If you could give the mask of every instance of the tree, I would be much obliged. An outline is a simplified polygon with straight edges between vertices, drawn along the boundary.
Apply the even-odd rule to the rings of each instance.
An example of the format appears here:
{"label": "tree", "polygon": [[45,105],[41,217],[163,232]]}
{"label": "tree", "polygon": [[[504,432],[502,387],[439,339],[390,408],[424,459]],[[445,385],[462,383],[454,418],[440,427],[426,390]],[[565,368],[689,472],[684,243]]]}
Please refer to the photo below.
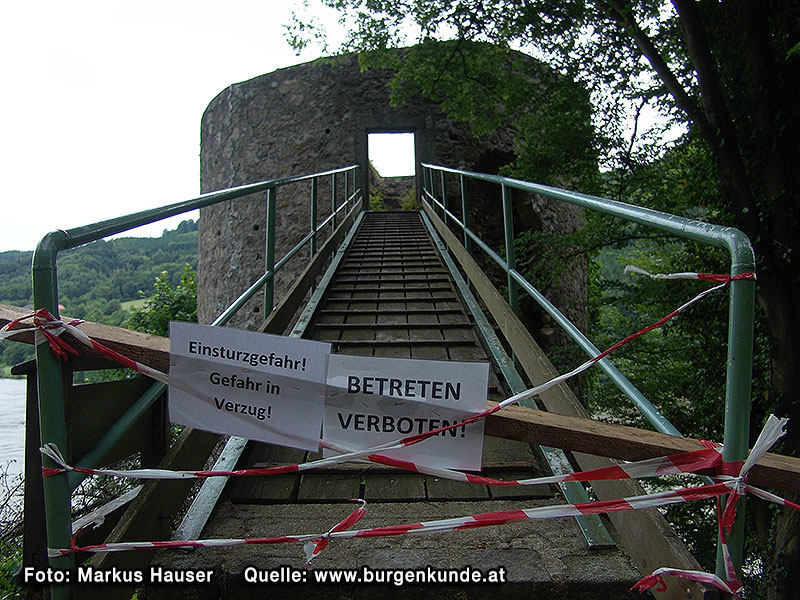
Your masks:
{"label": "tree", "polygon": [[[718,189],[715,212],[730,224],[742,229],[753,241],[758,261],[758,301],[764,312],[770,341],[770,401],[755,404],[751,430],[758,431],[769,408],[792,419],[781,451],[800,455],[800,324],[800,261],[792,260],[797,242],[800,143],[800,105],[797,101],[800,84],[800,13],[790,0],[742,0],[723,2],[712,0],[582,0],[322,0],[341,12],[350,32],[343,49],[375,51],[404,41],[401,34],[412,23],[420,39],[488,40],[503,48],[517,47],[534,52],[559,71],[584,82],[592,92],[605,165],[633,170],[634,147],[656,156],[659,137],[624,140],[624,117],[638,116],[645,105],[655,106],[674,123],[681,123],[710,156]],[[773,564],[786,566],[800,562],[800,514],[783,510],[775,523]],[[800,570],[783,568],[770,592],[772,598],[790,598],[800,586]],[[308,32],[295,26],[295,37]]]}
{"label": "tree", "polygon": [[174,320],[192,322],[197,322],[197,286],[196,273],[189,265],[185,265],[183,273],[178,284],[173,287],[169,280],[169,274],[165,271],[159,276],[155,278],[153,293],[146,301],[144,306],[139,309],[133,309],[128,325],[132,329],[166,337],[169,335],[169,321]]}

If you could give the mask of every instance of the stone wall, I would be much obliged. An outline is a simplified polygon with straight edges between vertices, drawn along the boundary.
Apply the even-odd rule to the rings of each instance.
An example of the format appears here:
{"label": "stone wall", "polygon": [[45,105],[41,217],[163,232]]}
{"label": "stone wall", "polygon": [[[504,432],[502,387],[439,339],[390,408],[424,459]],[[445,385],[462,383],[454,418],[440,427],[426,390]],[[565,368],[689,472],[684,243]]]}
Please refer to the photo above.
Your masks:
{"label": "stone wall", "polygon": [[[514,130],[509,126],[479,140],[474,137],[468,125],[444,116],[437,105],[421,97],[403,106],[391,106],[388,85],[392,73],[375,68],[362,73],[355,55],[333,59],[323,59],[276,71],[226,88],[210,104],[202,119],[201,175],[203,193],[258,181],[311,173],[353,164],[367,165],[367,137],[370,132],[414,131],[417,162],[426,162],[491,173],[513,157]],[[265,194],[201,210],[199,230],[199,321],[208,323],[264,272]],[[278,259],[309,231],[309,184],[305,183],[279,189],[277,200],[277,255]],[[520,197],[515,208],[518,228],[532,222],[551,231],[573,230],[582,220],[581,212],[560,203],[557,207]],[[497,238],[497,217],[502,211],[490,189],[472,204],[473,219],[490,239]],[[250,329],[263,323],[263,295],[253,299],[231,325]],[[578,307],[585,296],[585,267],[572,271],[577,283],[555,291],[556,296]],[[292,262],[277,280],[276,302],[306,264],[301,258]],[[321,181],[319,193],[320,219],[330,213],[330,180]],[[363,168],[361,186],[368,192],[368,171]],[[585,325],[584,309],[569,311]],[[451,195],[459,192],[451,185]],[[460,204],[455,195],[450,202]]]}

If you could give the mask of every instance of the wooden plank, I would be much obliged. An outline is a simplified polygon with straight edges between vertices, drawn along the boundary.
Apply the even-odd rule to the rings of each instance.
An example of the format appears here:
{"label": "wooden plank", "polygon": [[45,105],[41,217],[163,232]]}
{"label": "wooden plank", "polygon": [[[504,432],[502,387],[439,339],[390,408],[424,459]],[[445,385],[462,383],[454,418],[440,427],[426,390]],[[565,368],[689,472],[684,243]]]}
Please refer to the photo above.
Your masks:
{"label": "wooden plank", "polygon": [[[107,539],[108,543],[128,541],[168,539],[170,526],[196,480],[158,480],[146,483]],[[217,435],[186,427],[170,449],[160,468],[180,470],[195,470],[203,467],[206,459],[219,439]],[[95,554],[90,565],[99,570],[115,567],[121,569],[146,569],[156,552],[144,550],[135,552]],[[135,585],[113,584],[93,584],[90,595],[82,596],[78,593],[76,597],[95,597],[107,600],[128,600],[135,590]]]}
{"label": "wooden plank", "polygon": [[[258,477],[236,477],[231,490],[227,494],[233,502],[273,503],[282,502],[290,502],[295,501],[299,484],[299,474],[278,475],[280,476]],[[242,458],[241,462],[254,468],[270,466],[302,463],[305,459],[306,451],[262,443],[251,442],[247,446]]]}
{"label": "wooden plank", "polygon": [[41,444],[40,436],[36,365],[35,361],[30,361],[12,368],[13,375],[25,372],[27,377],[26,386],[26,419],[25,434],[23,518],[23,555],[24,565],[46,569],[48,564],[46,528],[41,455],[39,448]]}
{"label": "wooden plank", "polygon": [[367,354],[380,357],[403,358],[412,358],[411,348],[407,346],[383,346],[372,349],[372,354]]}
{"label": "wooden plank", "polygon": [[376,314],[377,322],[376,326],[381,326],[383,327],[390,326],[407,325],[408,321],[408,317],[406,313],[393,312],[386,314]]}
{"label": "wooden plank", "polygon": [[[485,435],[483,455],[483,474],[497,479],[508,480],[527,479],[545,475],[539,467],[535,456],[528,443]],[[549,485],[542,484],[527,486],[487,486],[490,496],[495,499],[510,499],[545,498],[553,496],[553,491]],[[511,468],[502,468],[506,464]]]}
{"label": "wooden plank", "polygon": [[344,285],[337,281],[335,286],[331,290],[332,293],[350,292],[367,293],[374,293],[414,291],[452,291],[451,286],[433,285],[428,285],[427,282],[419,282],[415,285],[396,286],[392,285],[383,285],[367,287],[356,287],[352,283],[352,287]]}
{"label": "wooden plank", "polygon": [[426,500],[424,475],[416,475],[397,473],[388,474],[370,474],[365,478],[364,499],[369,502],[374,501],[388,502],[393,501],[409,501]]}
{"label": "wooden plank", "polygon": [[448,349],[451,360],[469,361],[476,360],[481,360],[486,361],[485,353],[477,346],[453,346]]}
{"label": "wooden plank", "polygon": [[[366,325],[374,327],[377,314],[351,314],[346,316],[347,323],[336,325],[336,327],[351,328],[359,325],[362,329]],[[315,322],[315,329],[322,328],[331,328],[331,325]]]}
{"label": "wooden plank", "polygon": [[[70,442],[67,454],[67,459],[72,465],[94,448],[96,444],[120,418],[154,383],[151,379],[144,377],[136,377],[131,379],[79,385],[70,388],[68,396],[68,438]],[[149,450],[154,443],[153,416],[161,407],[158,402],[145,411],[104,457],[101,465],[107,465],[137,452]],[[114,402],[107,402],[107,398],[113,398]]]}
{"label": "wooden plank", "polygon": [[262,478],[250,477],[239,478],[231,491],[226,494],[233,503],[263,504],[284,503],[293,502],[296,498],[299,485],[300,475],[279,475]]}
{"label": "wooden plank", "polygon": [[240,459],[240,463],[256,468],[279,465],[290,465],[302,463],[306,460],[307,451],[258,442],[251,441],[247,446],[245,451]]}
{"label": "wooden plank", "polygon": [[[315,323],[315,330],[326,329],[338,329],[342,330],[355,329],[363,330],[366,329],[365,325],[374,330],[379,329],[396,328],[401,325],[406,329],[414,329],[423,330],[420,335],[425,335],[425,330],[434,330],[438,331],[446,329],[452,330],[456,329],[460,330],[452,334],[455,339],[466,339],[465,331],[472,333],[471,327],[469,323],[460,322],[452,323],[408,323],[406,319],[388,319],[379,318],[381,322],[375,323],[373,319],[365,320],[357,319],[358,315],[353,315],[353,317],[348,319],[348,324]],[[395,317],[398,315],[389,315]]]}
{"label": "wooden plank", "polygon": [[387,302],[397,302],[414,301],[418,304],[422,304],[426,307],[430,307],[432,303],[445,302],[457,302],[457,298],[453,295],[429,297],[427,295],[420,298],[405,297],[404,295],[400,295],[384,296],[382,294],[380,298],[368,298],[332,297],[326,298],[326,306],[330,303],[350,303],[355,304],[374,303],[378,301],[382,303]]}
{"label": "wooden plank", "polygon": [[421,345],[415,345],[410,347],[411,349],[411,358],[418,359],[441,360],[449,360],[448,349],[441,345],[433,345],[429,346]]}
{"label": "wooden plank", "polygon": [[[362,338],[357,338],[344,340],[340,340],[336,343],[341,346],[372,346],[376,347],[384,345],[405,345],[419,347],[439,347],[442,351],[453,345],[470,346],[474,345],[475,341],[465,340],[460,340],[446,341],[442,338],[436,340],[418,339],[385,339],[366,339]],[[383,338],[387,332],[378,331],[379,338]],[[350,332],[344,332],[345,335]]]}
{"label": "wooden plank", "polygon": [[305,474],[301,478],[298,498],[298,502],[335,502],[351,500],[360,496],[361,477],[356,475]]}
{"label": "wooden plank", "polygon": [[[561,415],[518,406],[510,406],[486,418],[485,434],[560,448],[586,454],[599,454],[608,457],[629,461],[633,461],[702,449],[703,443],[693,438],[671,436],[666,434],[620,425],[604,423],[583,417]],[[766,453],[749,472],[749,482],[757,486],[800,492],[800,458]]]}
{"label": "wooden plank", "polygon": [[339,342],[344,342],[344,341],[360,344],[364,343],[369,344],[373,343],[371,338],[375,335],[375,333],[371,326],[364,326],[360,328],[352,330],[340,330],[334,334],[334,332],[323,331],[317,332],[315,327],[315,339],[324,340],[326,337],[330,339],[331,335],[335,339],[339,337]]}
{"label": "wooden plank", "polygon": [[332,316],[356,314],[363,315],[375,315],[402,314],[435,316],[438,314],[457,314],[464,315],[460,308],[439,309],[435,308],[423,307],[425,308],[393,308],[367,309],[363,308],[346,310],[347,309],[330,309],[326,308],[319,311],[320,315]]}
{"label": "wooden plank", "polygon": [[489,435],[485,435],[483,452],[482,456],[485,469],[488,465],[499,466],[509,463],[522,463],[535,467],[537,463],[535,456],[528,443],[496,437]]}
{"label": "wooden plank", "polygon": [[[551,498],[554,494],[553,489],[548,484],[533,484],[535,485],[517,486],[487,486],[490,494],[493,499],[501,500],[508,499],[532,499]],[[539,476],[538,472],[531,470],[518,470],[499,474],[491,474],[492,478],[506,480],[520,480],[527,479]]]}
{"label": "wooden plank", "polygon": [[[413,339],[416,341],[433,341],[441,343],[445,341],[447,337],[443,331],[437,326],[431,329],[429,325],[425,328],[419,328],[414,330],[413,335]],[[449,331],[446,333],[453,333]]]}
{"label": "wooden plank", "polygon": [[490,499],[489,493],[485,486],[462,481],[455,481],[432,476],[426,476],[427,495],[429,500],[441,500],[445,501],[454,500],[473,500]]}
{"label": "wooden plank", "polygon": [[471,326],[466,327],[462,326],[453,328],[454,327],[449,327],[449,324],[440,324],[439,326],[447,342],[448,343],[469,341],[477,345],[477,340],[474,332]]}

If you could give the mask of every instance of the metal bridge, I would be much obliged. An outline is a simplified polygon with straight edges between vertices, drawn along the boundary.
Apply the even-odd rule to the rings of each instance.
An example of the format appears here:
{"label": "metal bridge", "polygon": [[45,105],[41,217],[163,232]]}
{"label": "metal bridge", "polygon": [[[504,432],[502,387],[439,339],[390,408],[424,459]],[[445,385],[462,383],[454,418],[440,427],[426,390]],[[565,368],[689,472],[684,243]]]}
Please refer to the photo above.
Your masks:
{"label": "metal bridge", "polygon": [[[258,183],[44,237],[34,256],[34,304],[58,315],[56,260],[60,251],[194,209],[259,193],[267,195],[266,272],[211,324],[221,327],[263,288],[268,317],[258,330],[330,342],[335,353],[433,360],[486,361],[492,363],[489,399],[494,402],[552,378],[557,372],[518,318],[518,293],[529,293],[590,357],[599,350],[515,269],[511,202],[513,193],[539,194],[731,251],[731,275],[755,270],[752,248],[741,232],[589,196],[495,176],[424,164],[420,211],[365,212],[358,167]],[[316,471],[261,478],[211,477],[197,487],[186,481],[146,482],[106,510],[105,528],[81,531],[78,542],[249,537],[327,530],[350,510],[341,504],[360,497],[369,503],[368,515],[382,525],[513,508],[588,501],[587,489],[577,483],[513,487],[477,485],[372,464],[349,463]],[[72,466],[97,467],[138,452],[143,466],[200,470],[213,455],[213,471],[311,461],[317,454],[185,429],[171,444],[164,386],[143,378],[91,385],[73,385],[72,372],[110,367],[107,358],[88,350],[65,364],[55,359],[46,344],[39,344],[36,362],[15,368],[29,375],[25,518],[25,564],[47,566],[46,548],[69,548],[74,525],[70,521],[70,495],[85,476],[76,471],[42,479],[37,449],[42,442],[56,443]],[[548,597],[628,597],[627,588],[641,576],[663,565],[695,570],[699,566],[657,511],[648,510],[532,524],[524,523],[466,533],[337,543],[315,561],[318,567],[392,569],[431,566],[452,568],[505,566],[511,578],[502,593]],[[483,474],[505,480],[596,468],[703,447],[695,440],[685,439],[606,358],[598,364],[653,424],[655,433],[591,421],[573,392],[563,382],[522,407],[511,407],[487,418]],[[146,586],[147,597],[237,598],[263,595],[265,589],[242,580],[243,567],[276,568],[305,563],[295,545],[193,551],[100,553],[91,558],[93,567],[132,569],[154,564],[215,570],[214,586]],[[725,413],[725,460],[742,460],[748,449],[754,283],[739,279],[730,286],[729,364]],[[275,256],[275,198],[285,187],[311,184],[310,232],[279,261]],[[169,340],[92,323],[81,325],[88,335],[130,358],[166,372],[169,364]],[[470,229],[468,184],[471,179],[496,186],[498,207],[505,217],[505,258]],[[129,597],[134,586],[52,586],[52,597]],[[274,275],[306,248],[310,258],[291,289],[274,306]],[[790,486],[792,465],[770,456],[751,475],[765,485]],[[595,498],[609,500],[643,493],[636,481],[595,482]],[[479,255],[498,264],[508,276],[508,297],[503,297],[475,259]],[[330,177],[334,201],[328,217],[317,219],[317,183]],[[669,581],[664,597],[706,597],[711,592],[703,586]],[[740,562],[742,533],[740,518],[729,542]],[[77,558],[72,554],[49,559],[53,568],[72,568]],[[436,589],[406,586],[403,592],[455,594],[458,588]],[[20,310],[0,306],[0,324],[19,318]],[[295,596],[292,586],[268,592]],[[496,593],[492,588],[477,588],[479,595]],[[347,593],[369,593],[356,585]],[[323,593],[341,594],[345,588],[333,588]]]}

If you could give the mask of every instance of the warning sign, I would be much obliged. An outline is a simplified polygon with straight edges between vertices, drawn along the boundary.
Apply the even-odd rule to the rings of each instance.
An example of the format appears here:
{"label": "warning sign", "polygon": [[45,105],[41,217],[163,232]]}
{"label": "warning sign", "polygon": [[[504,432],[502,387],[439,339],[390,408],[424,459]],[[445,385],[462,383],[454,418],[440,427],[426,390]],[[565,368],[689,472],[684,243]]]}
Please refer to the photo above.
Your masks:
{"label": "warning sign", "polygon": [[324,406],[324,397],[330,345],[325,343],[218,327],[172,322],[170,332],[169,411],[172,422],[210,431],[286,446],[310,450],[318,449]]}
{"label": "warning sign", "polygon": [[[489,368],[489,363],[473,363],[350,356],[333,354],[330,358],[323,430],[323,439],[353,449],[362,449],[411,435],[428,432],[461,422],[486,408]],[[483,420],[474,423],[455,427],[420,443],[403,449],[386,452],[388,456],[433,466],[467,470],[480,470],[483,444]]]}

